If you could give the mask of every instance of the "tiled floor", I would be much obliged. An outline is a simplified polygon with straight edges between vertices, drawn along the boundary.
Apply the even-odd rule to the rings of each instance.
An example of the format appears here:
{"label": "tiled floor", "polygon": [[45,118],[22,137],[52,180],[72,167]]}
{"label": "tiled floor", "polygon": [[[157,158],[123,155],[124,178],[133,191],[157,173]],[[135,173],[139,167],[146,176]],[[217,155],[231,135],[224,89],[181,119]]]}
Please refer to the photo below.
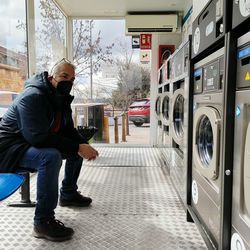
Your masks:
{"label": "tiled floor", "polygon": [[[90,195],[93,199],[93,205],[89,208],[75,208],[57,207],[56,212],[56,217],[67,225],[74,228],[75,232],[73,239],[67,242],[56,243],[31,237],[34,208],[13,208],[6,206],[8,202],[19,199],[18,192],[0,204],[0,250],[21,249],[27,250],[40,249],[82,249],[97,249],[151,250],[196,249],[207,249],[194,223],[186,223],[186,214],[169,178],[163,170],[164,166],[157,148],[143,147],[111,147],[97,146],[101,156],[94,162],[85,162],[78,184],[79,188],[84,195]],[[35,196],[35,183],[36,175],[31,178],[32,191],[32,200]]]}

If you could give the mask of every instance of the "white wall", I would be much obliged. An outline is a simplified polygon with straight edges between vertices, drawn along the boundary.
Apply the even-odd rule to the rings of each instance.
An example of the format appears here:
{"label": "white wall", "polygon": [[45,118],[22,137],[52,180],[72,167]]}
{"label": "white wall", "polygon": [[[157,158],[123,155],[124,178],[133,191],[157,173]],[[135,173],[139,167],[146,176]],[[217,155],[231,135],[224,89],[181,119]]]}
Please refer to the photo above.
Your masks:
{"label": "white wall", "polygon": [[209,1],[210,0],[193,0],[193,9],[192,20],[193,20],[198,16],[201,11]]}
{"label": "white wall", "polygon": [[158,68],[157,70],[158,64],[158,44],[159,46],[158,36],[157,34],[153,34],[152,37],[152,42],[151,61],[151,78],[150,97],[151,102],[150,107],[150,145],[156,145],[157,141],[156,142],[157,132],[157,121],[154,112],[155,102],[157,94],[157,76]]}
{"label": "white wall", "polygon": [[[190,34],[191,36],[192,32],[192,13],[190,17],[189,15],[189,17],[185,22],[182,27],[182,41],[187,41]],[[183,18],[187,13],[192,7],[193,5],[193,0],[186,0],[185,3],[185,8]]]}
{"label": "white wall", "polygon": [[180,45],[182,40],[181,41],[182,37],[181,33],[171,33],[166,35],[160,34],[158,36],[158,44],[161,45],[172,45],[172,44],[176,46],[176,48]]}
{"label": "white wall", "polygon": [[191,36],[192,32],[192,14],[185,23],[182,28],[182,39],[183,41],[187,41],[190,34]]}

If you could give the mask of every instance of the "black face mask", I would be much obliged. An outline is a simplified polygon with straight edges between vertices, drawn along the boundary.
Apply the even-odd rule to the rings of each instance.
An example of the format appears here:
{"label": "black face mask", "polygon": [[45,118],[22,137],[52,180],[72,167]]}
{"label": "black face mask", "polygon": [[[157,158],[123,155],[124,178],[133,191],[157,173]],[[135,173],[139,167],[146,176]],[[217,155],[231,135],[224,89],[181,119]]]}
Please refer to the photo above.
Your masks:
{"label": "black face mask", "polygon": [[73,82],[71,81],[60,81],[59,83],[58,81],[57,89],[58,93],[62,95],[69,95],[73,85]]}

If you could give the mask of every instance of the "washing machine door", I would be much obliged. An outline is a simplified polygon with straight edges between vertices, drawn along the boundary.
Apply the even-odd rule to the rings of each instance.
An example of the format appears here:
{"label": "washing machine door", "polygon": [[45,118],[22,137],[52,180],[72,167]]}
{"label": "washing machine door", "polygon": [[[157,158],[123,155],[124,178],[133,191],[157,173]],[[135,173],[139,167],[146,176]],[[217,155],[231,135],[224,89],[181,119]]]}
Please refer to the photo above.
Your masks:
{"label": "washing machine door", "polygon": [[250,163],[249,165],[250,159],[250,123],[248,123],[246,135],[245,139],[245,143],[244,160],[244,206],[247,213],[247,216],[250,217],[250,199],[249,195],[250,185]]}
{"label": "washing machine door", "polygon": [[195,112],[194,116],[193,139],[193,155],[194,167],[204,176],[209,179],[215,180],[218,176],[219,166],[220,144],[220,124],[221,118],[218,110],[212,107],[199,107]]}
{"label": "washing machine door", "polygon": [[167,124],[169,124],[170,112],[170,98],[169,93],[165,93],[162,100],[162,106],[161,111],[163,124],[169,125]]}
{"label": "washing machine door", "polygon": [[161,96],[158,96],[155,103],[155,113],[158,120],[160,119],[161,107]]}
{"label": "washing machine door", "polygon": [[184,144],[183,143],[184,131],[184,107],[185,103],[184,94],[184,90],[182,89],[178,89],[174,92],[173,97],[172,105],[173,103],[172,114],[172,136],[176,143],[180,145]]}

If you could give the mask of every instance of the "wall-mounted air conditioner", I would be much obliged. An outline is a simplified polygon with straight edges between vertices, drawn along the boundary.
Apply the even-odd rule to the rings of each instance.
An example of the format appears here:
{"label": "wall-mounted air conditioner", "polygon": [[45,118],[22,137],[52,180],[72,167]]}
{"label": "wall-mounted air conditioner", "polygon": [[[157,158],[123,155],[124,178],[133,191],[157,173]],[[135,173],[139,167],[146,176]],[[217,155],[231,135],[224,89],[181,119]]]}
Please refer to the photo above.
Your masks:
{"label": "wall-mounted air conditioner", "polygon": [[126,29],[126,35],[134,35],[136,34],[148,32],[148,33],[155,32],[160,33],[175,32],[177,28],[178,19],[178,15],[176,14],[160,14],[146,15],[142,14],[144,15],[126,15],[125,17]]}

